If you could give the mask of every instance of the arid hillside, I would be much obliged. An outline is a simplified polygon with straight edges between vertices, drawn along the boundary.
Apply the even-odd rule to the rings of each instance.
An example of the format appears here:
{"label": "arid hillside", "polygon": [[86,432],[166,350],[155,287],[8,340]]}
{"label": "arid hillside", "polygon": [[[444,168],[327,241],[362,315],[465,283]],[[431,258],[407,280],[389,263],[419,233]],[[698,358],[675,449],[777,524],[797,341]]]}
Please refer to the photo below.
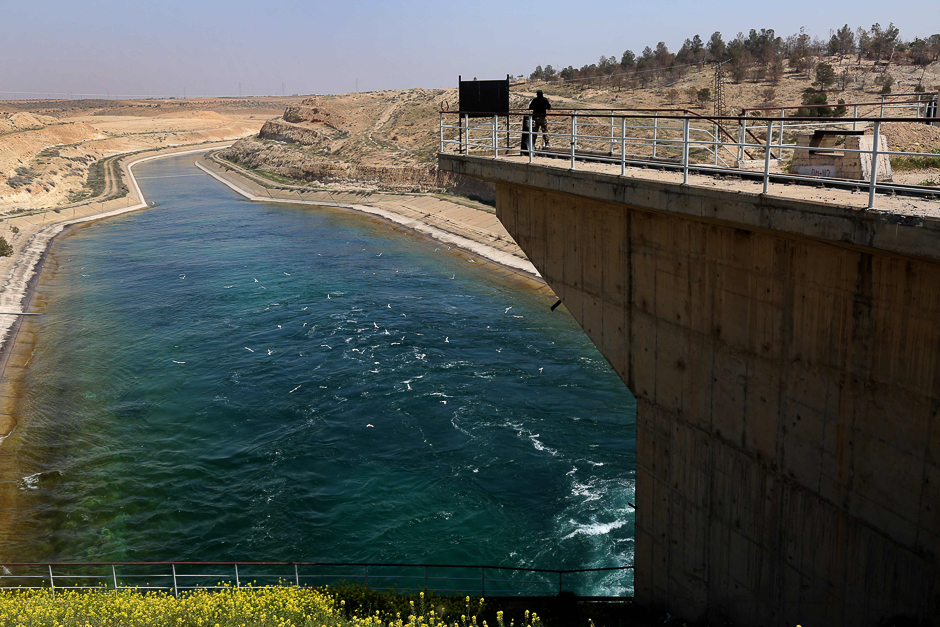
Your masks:
{"label": "arid hillside", "polygon": [[245,98],[239,99],[150,100],[138,101],[81,100],[71,101],[20,101],[0,102],[0,216],[30,212],[61,206],[98,194],[103,186],[101,160],[117,153],[238,138],[257,133],[264,121],[301,98]]}
{"label": "arid hillside", "polygon": [[[436,170],[435,157],[439,139],[439,117],[441,108],[457,109],[457,89],[420,89],[319,96],[286,107],[281,116],[265,122],[258,135],[239,141],[221,156],[275,178],[282,177],[335,188],[380,189],[404,191],[442,191],[486,197],[486,193],[470,183],[442,177]],[[714,87],[714,69],[708,66],[674,81],[653,81],[641,88],[602,82],[523,82],[512,86],[511,107],[525,109],[537,89],[543,89],[556,108],[674,108],[712,114],[712,102],[701,103],[693,95],[701,89]],[[802,105],[803,92],[816,81],[812,72],[787,71],[779,81],[726,79],[724,90],[725,115],[737,115],[745,107]],[[828,59],[839,75],[841,84],[827,89],[830,104],[842,99],[849,103],[880,101],[880,86],[875,82],[886,70],[873,62],[834,58]],[[894,94],[909,91],[922,82],[930,91],[940,89],[940,62],[927,67],[895,66],[889,70],[896,80]],[[919,125],[909,130],[906,124],[892,128],[897,141],[888,138],[892,148],[923,147],[940,149],[940,130]],[[878,115],[878,105],[860,107],[859,116]]]}

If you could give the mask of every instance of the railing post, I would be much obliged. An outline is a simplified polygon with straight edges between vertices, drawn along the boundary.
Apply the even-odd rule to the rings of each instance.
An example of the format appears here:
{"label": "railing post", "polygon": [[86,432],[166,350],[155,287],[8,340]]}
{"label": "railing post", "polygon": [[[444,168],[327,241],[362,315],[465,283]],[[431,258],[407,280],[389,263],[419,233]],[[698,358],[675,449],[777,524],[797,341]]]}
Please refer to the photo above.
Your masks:
{"label": "railing post", "polygon": [[494,114],[492,123],[493,132],[492,130],[493,140],[494,154],[494,158],[498,158],[498,131],[497,127],[498,123],[498,116]]}
{"label": "railing post", "polygon": [[529,160],[530,165],[533,161],[533,157],[535,149],[535,137],[533,133],[534,118],[531,116],[526,116],[529,122],[528,129],[528,138]]}
{"label": "railing post", "polygon": [[763,180],[763,194],[768,194],[769,178],[770,159],[772,140],[772,132],[773,120],[768,120],[765,153],[764,173]]}
{"label": "railing post", "polygon": [[178,594],[177,575],[175,567],[175,563],[171,564],[172,568],[173,584],[173,589],[174,597],[178,599]]}
{"label": "railing post", "polygon": [[613,155],[614,147],[614,116],[611,112],[610,121],[610,149],[609,151],[611,156]]}
{"label": "railing post", "polygon": [[235,569],[236,583],[236,587],[240,589],[240,580],[238,568],[238,564],[233,565]]}
{"label": "railing post", "polygon": [[577,127],[577,114],[572,114],[570,127],[571,131],[570,144],[570,169],[575,170],[576,139]]}
{"label": "railing post", "polygon": [[880,111],[879,118],[884,117],[884,109],[885,95],[881,95],[881,100]]}
{"label": "railing post", "polygon": [[444,115],[442,110],[440,113],[440,121],[439,125],[440,135],[440,143],[439,152],[444,152]]}
{"label": "railing post", "polygon": [[877,183],[878,158],[878,154],[880,134],[880,121],[874,121],[873,144],[871,154],[871,175],[870,180],[868,208],[869,210],[874,208],[874,201]]}
{"label": "railing post", "polygon": [[55,590],[53,574],[52,569],[52,565],[48,563],[48,567],[50,582],[50,586],[52,593],[53,599],[55,599]]}
{"label": "railing post", "polygon": [[778,134],[779,134],[778,151],[778,159],[782,159],[782,152],[784,140],[783,135],[784,131],[785,117],[785,112],[783,108],[781,108],[781,113]]}
{"label": "railing post", "polygon": [[626,118],[622,116],[621,121],[621,176],[625,176],[625,146]]}
{"label": "railing post", "polygon": [[114,586],[115,594],[117,594],[118,590],[118,583],[116,577],[116,572],[115,567],[112,563],[111,567],[112,569],[113,582]]}
{"label": "railing post", "polygon": [[858,129],[857,128],[858,109],[858,105],[854,105],[854,112],[853,117],[856,118],[853,122],[853,131]]}
{"label": "railing post", "polygon": [[689,170],[689,118],[685,117],[683,120],[683,136],[682,153],[683,175],[683,184],[688,184]]}
{"label": "railing post", "polygon": [[714,139],[713,145],[714,153],[714,165],[718,167],[719,159],[718,155],[720,148],[720,143],[719,126],[715,122],[713,131],[714,131],[713,139]]}
{"label": "railing post", "polygon": [[298,566],[295,562],[294,566],[295,572],[295,581],[296,587],[300,588],[299,577],[299,573]]}
{"label": "railing post", "polygon": [[654,112],[654,129],[653,144],[652,157],[654,160],[657,156],[657,151],[658,129],[658,112]]}
{"label": "railing post", "polygon": [[744,145],[746,137],[746,124],[747,120],[745,116],[739,126],[739,134],[738,157],[739,162],[744,160],[745,151],[744,149]]}
{"label": "railing post", "polygon": [[464,148],[464,154],[469,155],[470,132],[469,123],[469,115],[465,113],[464,118],[464,141],[465,139]]}

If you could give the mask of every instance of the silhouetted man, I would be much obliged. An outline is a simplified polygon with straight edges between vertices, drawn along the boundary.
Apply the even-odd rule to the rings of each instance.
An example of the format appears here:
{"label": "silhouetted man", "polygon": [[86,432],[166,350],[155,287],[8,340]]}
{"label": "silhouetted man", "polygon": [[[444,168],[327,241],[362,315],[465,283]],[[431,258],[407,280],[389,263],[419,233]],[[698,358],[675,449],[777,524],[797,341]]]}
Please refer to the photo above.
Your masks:
{"label": "silhouetted man", "polygon": [[533,148],[540,129],[542,133],[543,147],[548,147],[550,143],[547,130],[547,121],[546,117],[548,109],[551,109],[551,105],[547,98],[544,97],[542,90],[537,90],[537,97],[532,100],[528,108],[533,112],[534,123],[533,140]]}

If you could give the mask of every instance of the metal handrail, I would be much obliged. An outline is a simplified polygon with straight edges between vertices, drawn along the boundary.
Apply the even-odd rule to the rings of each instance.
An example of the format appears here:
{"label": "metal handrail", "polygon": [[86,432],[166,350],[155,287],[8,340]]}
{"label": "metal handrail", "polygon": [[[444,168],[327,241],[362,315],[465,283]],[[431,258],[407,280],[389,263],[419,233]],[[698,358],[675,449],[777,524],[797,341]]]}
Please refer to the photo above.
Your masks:
{"label": "metal handrail", "polygon": [[[905,156],[940,159],[937,153],[883,150],[880,146],[881,124],[893,122],[911,122],[911,118],[881,117],[853,117],[831,118],[797,117],[701,116],[697,114],[676,115],[676,111],[648,113],[618,114],[609,109],[589,110],[568,113],[552,112],[546,115],[553,127],[552,132],[536,133],[531,122],[526,131],[522,121],[531,117],[531,112],[475,113],[473,124],[469,114],[443,110],[440,115],[440,153],[455,145],[462,154],[489,154],[495,157],[527,156],[530,164],[536,156],[568,159],[572,170],[582,161],[620,165],[623,177],[627,165],[680,170],[686,184],[690,172],[702,174],[736,174],[746,178],[757,177],[763,184],[762,194],[768,194],[770,182],[800,182],[852,188],[868,187],[868,209],[873,209],[877,191],[932,195],[940,194],[940,186],[917,186],[878,181],[879,157]],[[771,160],[781,158],[784,151],[815,150],[810,146],[802,146],[785,140],[785,133],[809,127],[839,128],[851,124],[854,132],[859,122],[873,125],[872,149],[818,148],[848,154],[867,155],[870,159],[869,180],[769,172]],[[763,174],[739,166],[745,157],[755,161],[752,153],[763,157]],[[536,148],[535,141],[540,133],[552,141],[561,140],[559,146]],[[719,151],[727,151],[738,160],[734,167],[729,167],[719,156]],[[735,122],[738,128],[736,139],[722,126],[721,122]],[[445,124],[446,115],[459,115],[457,124]],[[636,146],[645,147],[647,154],[627,154]],[[940,122],[940,118],[917,118],[921,122]],[[665,125],[670,121],[681,121],[681,126]],[[608,128],[608,133],[599,134],[598,128]],[[711,163],[700,162],[703,153]],[[708,123],[711,129],[696,127]],[[517,138],[519,144],[512,145],[512,137]],[[600,150],[588,150],[592,145]]]}
{"label": "metal handrail", "polygon": [[[253,574],[254,580],[277,578],[278,586],[287,582],[300,588],[302,580],[330,578],[334,580],[363,580],[366,586],[378,580],[407,581],[421,581],[421,586],[389,587],[398,590],[427,590],[445,594],[454,592],[484,595],[499,593],[508,596],[542,595],[552,592],[560,595],[564,589],[563,575],[572,574],[632,570],[634,566],[623,566],[581,569],[552,569],[482,565],[339,562],[245,562],[223,561],[201,562],[119,562],[9,562],[1,564],[0,584],[8,580],[20,581],[41,580],[41,585],[0,585],[1,590],[28,590],[49,589],[54,596],[57,590],[171,590],[175,596],[187,591],[199,589],[213,590],[244,587],[245,567],[280,567],[280,572]],[[487,571],[524,574],[528,579],[487,578]],[[421,574],[384,574],[374,569],[424,569]],[[110,567],[106,572],[69,574],[70,568]],[[438,582],[456,582],[478,581],[479,585],[455,589],[453,585],[433,586]],[[143,574],[136,572],[118,572],[118,566],[142,569],[156,567],[162,571]],[[232,567],[232,572],[191,572],[202,567]],[[362,572],[326,573],[321,570],[332,568],[357,568]],[[14,574],[11,568],[40,569],[41,574]],[[428,573],[430,569],[446,570],[453,574],[444,575]],[[127,580],[149,580],[141,584],[122,585]],[[492,584],[512,584],[516,587],[494,588]],[[275,586],[251,584],[252,588],[263,589]],[[479,576],[465,576],[468,571],[479,571]],[[314,568],[321,572],[301,572],[301,568],[307,570]],[[200,585],[199,580],[211,579],[210,583]],[[533,574],[552,577],[531,578]],[[165,585],[150,584],[150,579]],[[282,567],[292,567],[285,573]]]}

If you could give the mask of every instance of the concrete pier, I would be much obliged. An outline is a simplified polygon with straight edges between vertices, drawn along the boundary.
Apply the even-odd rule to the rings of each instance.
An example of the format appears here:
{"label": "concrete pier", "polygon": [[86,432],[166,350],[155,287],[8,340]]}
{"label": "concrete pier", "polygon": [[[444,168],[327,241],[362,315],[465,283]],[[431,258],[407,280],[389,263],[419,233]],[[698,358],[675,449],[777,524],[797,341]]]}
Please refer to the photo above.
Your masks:
{"label": "concrete pier", "polygon": [[724,618],[741,625],[875,625],[892,616],[940,618],[940,202],[904,212],[873,211],[758,194],[470,156],[440,154],[440,168],[497,184],[497,216],[637,398],[636,601],[687,619]]}

